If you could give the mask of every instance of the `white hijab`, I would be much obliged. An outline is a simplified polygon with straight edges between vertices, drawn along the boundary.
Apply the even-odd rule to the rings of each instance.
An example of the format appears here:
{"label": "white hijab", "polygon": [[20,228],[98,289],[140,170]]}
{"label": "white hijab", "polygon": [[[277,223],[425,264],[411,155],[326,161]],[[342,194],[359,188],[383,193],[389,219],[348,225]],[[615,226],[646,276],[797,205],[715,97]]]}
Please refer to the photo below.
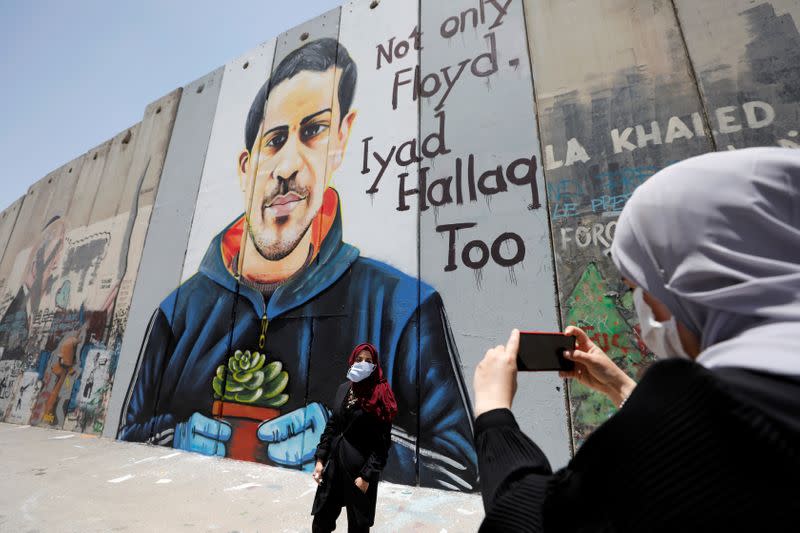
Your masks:
{"label": "white hijab", "polygon": [[621,273],[663,302],[677,319],[701,338],[701,352],[697,361],[707,367],[740,367],[780,374],[800,375],[800,151],[786,148],[753,148],[737,151],[711,153],[688,159],[661,170],[636,190],[620,215],[612,249],[612,257]]}

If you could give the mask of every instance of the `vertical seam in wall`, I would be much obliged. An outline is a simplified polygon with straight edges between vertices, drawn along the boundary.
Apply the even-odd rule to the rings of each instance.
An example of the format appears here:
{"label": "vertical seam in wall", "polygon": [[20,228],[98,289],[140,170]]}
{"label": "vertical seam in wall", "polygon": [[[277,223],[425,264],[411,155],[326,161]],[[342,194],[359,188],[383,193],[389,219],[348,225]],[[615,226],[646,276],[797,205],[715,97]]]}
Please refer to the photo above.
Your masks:
{"label": "vertical seam in wall", "polygon": [[86,164],[87,157],[92,151],[94,148],[88,151],[78,158],[81,162],[76,170],[75,179],[75,184],[71,191],[68,203],[64,210],[64,218],[66,218],[66,214],[70,213],[77,190],[77,186],[80,180],[80,175],[83,169],[83,165]]}
{"label": "vertical seam in wall", "polygon": [[188,228],[189,233],[183,253],[183,257],[180,266],[180,271],[178,279],[178,286],[177,290],[180,291],[181,281],[183,274],[191,234],[191,230],[193,226],[195,214],[197,210],[197,202],[204,174],[208,151],[209,146],[214,124],[219,106],[220,96],[225,74],[225,66],[221,67],[221,75],[219,81],[219,89],[217,93],[213,114],[211,116],[211,125],[208,130],[208,137],[205,142],[205,149],[202,153],[202,162],[200,168],[200,174],[194,194],[194,200],[191,205],[195,206],[192,210]]}
{"label": "vertical seam in wall", "polygon": [[[240,292],[241,284],[239,279],[242,274],[244,258],[247,247],[247,236],[243,235],[244,243],[240,245],[236,276],[235,280],[236,290],[231,312],[231,323],[228,336],[228,359],[232,355],[233,341],[237,318],[237,309],[240,297]],[[249,213],[252,208],[253,194],[258,167],[258,161],[260,153],[260,147],[255,158],[253,174],[253,182],[250,186],[250,203],[246,205],[245,216],[245,228],[249,232],[249,225],[248,221]],[[278,47],[278,40],[276,37],[272,61],[267,79],[263,83],[269,83],[273,73]],[[228,367],[227,360],[223,371],[225,378],[223,381],[223,397],[220,401],[224,402],[225,391],[227,386],[227,379]],[[269,90],[264,105],[265,109],[262,118],[262,124],[266,119],[266,103],[269,98]],[[258,134],[261,130],[260,125],[253,146],[257,146],[260,141]],[[268,302],[264,299],[264,314],[265,316]],[[250,150],[250,157],[252,158],[253,147],[244,147]],[[220,410],[220,416],[224,416],[224,406]],[[263,316],[257,316],[259,323],[263,320]],[[248,304],[253,303],[248,300]],[[220,94],[222,88],[220,85]]]}
{"label": "vertical seam in wall", "polygon": [[[130,385],[137,382],[139,374],[141,370],[141,366],[146,345],[149,339],[159,309],[158,308],[152,313],[139,348],[135,365],[132,372],[121,408],[117,417],[117,425],[113,434],[113,439],[118,439],[121,431],[126,425],[126,416],[133,393],[133,386]],[[161,382],[159,382],[158,389],[158,394],[160,394]],[[156,415],[155,407],[152,414],[153,419]],[[106,413],[106,419],[107,421],[111,413]],[[153,433],[148,437],[153,438]]]}
{"label": "vertical seam in wall", "polygon": [[[19,207],[15,215],[6,245],[0,254],[0,266],[2,266],[2,262],[8,250],[8,246],[14,234],[19,218],[20,214],[27,199],[28,199],[30,187],[29,187],[21,198],[21,202],[19,203]],[[0,422],[5,421],[5,413],[0,413]],[[7,287],[7,286],[3,288],[5,292]]]}
{"label": "vertical seam in wall", "polygon": [[[417,203],[416,229],[417,251],[417,304],[415,314],[417,341],[416,376],[417,410],[417,437],[415,441],[415,463],[416,485],[420,486],[421,480],[420,441],[422,437],[421,414],[422,409],[421,376],[421,359],[423,355],[421,349],[421,278],[422,274],[421,267],[422,248],[421,243],[421,205],[420,196]],[[420,44],[417,54],[417,63],[422,75],[422,51],[424,47],[422,40],[422,0],[418,0],[417,24],[418,40]],[[422,136],[421,128],[422,120],[422,98],[417,99],[417,141],[418,147]],[[417,180],[419,189],[419,172],[421,171],[420,162],[417,162]]]}
{"label": "vertical seam in wall", "polygon": [[674,0],[669,0],[673,10],[673,13],[689,68],[689,73],[697,93],[704,121],[703,122],[704,130],[707,137],[710,141],[713,151],[718,151],[716,140],[710,126],[710,121],[705,99],[700,84],[699,78],[697,74],[695,66],[690,54],[676,4]]}
{"label": "vertical seam in wall", "polygon": [[[144,257],[144,248],[147,243],[147,237],[150,233],[150,223],[153,219],[153,214],[155,213],[158,200],[158,193],[161,189],[161,181],[164,176],[164,166],[167,161],[167,155],[169,155],[169,148],[172,143],[172,135],[175,130],[175,124],[178,120],[178,114],[183,96],[183,86],[175,90],[178,92],[178,100],[175,104],[175,113],[172,117],[169,128],[167,145],[164,149],[164,155],[161,159],[161,170],[159,170],[158,183],[156,187],[156,192],[153,198],[153,204],[150,210],[150,214],[147,218],[139,261],[136,265],[135,275],[130,290],[131,298],[128,304],[128,313],[130,313],[131,306],[136,285],[139,280],[139,270],[142,265],[142,260]],[[136,190],[136,215],[131,223],[135,226],[141,209],[139,205],[142,187],[144,187],[144,182],[147,178],[147,171],[152,161],[152,155],[148,160],[142,178],[142,182]],[[127,275],[130,268],[130,238],[128,244],[128,249],[122,251],[125,257],[125,270],[120,277],[120,286]],[[117,298],[115,298],[112,313],[112,321],[117,308]],[[127,330],[128,321],[126,317],[125,324]],[[123,344],[120,342],[120,356]],[[124,338],[125,333],[124,328],[121,333]],[[183,272],[183,265],[181,265],[181,272]],[[194,201],[197,202],[197,196]],[[113,375],[111,378],[113,383]]]}
{"label": "vertical seam in wall", "polygon": [[[235,285],[237,289],[233,300],[231,312],[231,324],[229,328],[228,339],[228,346],[223,365],[222,392],[222,396],[220,400],[219,416],[224,418],[225,414],[225,410],[224,405],[227,388],[229,368],[228,364],[232,355],[233,341],[237,318],[237,310],[239,302],[241,284],[237,278]],[[248,300],[247,304],[252,303]]]}
{"label": "vertical seam in wall", "polygon": [[[217,115],[217,110],[219,107],[219,97],[222,90],[222,80],[225,76],[225,71],[223,66],[222,74],[219,84],[220,89],[217,93],[217,101],[214,107],[214,113],[211,117],[211,127],[208,128],[208,137],[205,148],[203,151],[203,162],[200,168],[200,176],[197,182],[197,188],[194,192],[194,199],[191,219],[189,221],[189,235],[186,241],[186,246],[183,251],[183,258],[180,265],[180,272],[178,272],[178,285],[175,291],[175,305],[172,306],[172,311],[167,319],[171,332],[175,319],[175,313],[177,313],[178,305],[180,301],[183,275],[183,271],[186,266],[186,256],[189,251],[189,241],[191,237],[194,224],[194,216],[197,211],[197,199],[200,194],[200,188],[203,182],[203,175],[205,174],[206,160],[208,156],[208,146],[211,141],[211,135],[214,130],[214,121]],[[118,439],[124,417],[128,410],[129,397],[136,382],[139,369],[135,368],[127,389],[126,400],[120,413],[120,424],[117,426],[116,435]],[[155,401],[153,405],[153,418],[158,410],[158,400],[161,396],[161,386],[163,382],[162,377],[166,372],[166,363],[169,359],[165,359],[165,363],[159,374],[158,389]],[[142,359],[147,342],[149,342],[151,326],[149,325],[139,350],[139,359]],[[178,118],[178,114],[180,111],[180,101],[178,103],[173,124],[173,131]],[[156,193],[156,197],[153,201],[153,214],[158,206],[158,193]],[[171,352],[174,348],[174,340],[172,335],[170,335],[170,344],[168,348]],[[164,157],[164,163],[166,163],[169,152],[169,146]],[[105,167],[109,160],[107,160],[103,167],[103,176],[105,173]],[[159,179],[158,187],[161,189],[161,180]],[[225,372],[227,372],[229,366],[225,365]],[[170,133],[170,144],[172,144],[172,136]],[[153,316],[158,312],[159,306],[155,311]],[[109,153],[111,153],[111,146],[109,146]],[[164,170],[162,166],[161,171],[163,175]],[[227,374],[226,379],[223,383],[223,387],[227,379]],[[141,364],[137,360],[137,366]],[[95,195],[95,201],[98,199]],[[133,297],[130,302],[133,303]],[[147,241],[145,237],[145,245]],[[151,316],[151,323],[153,319]]]}
{"label": "vertical seam in wall", "polygon": [[[526,50],[528,55],[535,122],[537,133],[539,149],[539,159],[542,171],[543,180],[544,198],[541,202],[545,209],[550,235],[549,241],[551,252],[551,265],[555,291],[554,298],[556,306],[558,327],[563,331],[563,323],[560,296],[560,290],[555,259],[555,251],[554,230],[549,208],[549,198],[547,187],[546,171],[542,151],[543,138],[541,132],[541,127],[539,117],[539,107],[535,87],[536,83],[534,75],[534,61],[532,51],[532,42],[528,31],[525,1],[521,0],[523,25],[526,39]],[[569,439],[570,455],[574,457],[575,449],[572,414],[572,409],[569,391],[569,380],[563,379],[564,399],[567,416],[567,424]]]}
{"label": "vertical seam in wall", "polygon": [[[19,216],[23,208],[23,206],[28,197],[28,190],[26,190],[25,195],[21,197],[21,201],[14,218],[11,229],[9,232],[9,237],[3,250],[0,254],[0,267],[2,264],[2,262],[8,249],[8,245],[10,242],[16,228],[17,224],[19,220]],[[1,415],[0,420],[4,419]]]}
{"label": "vertical seam in wall", "polygon": [[[310,316],[311,323],[308,355],[308,359],[306,367],[304,401],[306,407],[309,403],[309,393],[311,378],[311,368],[313,359],[312,354],[312,349],[314,342],[314,330],[316,317]],[[336,53],[336,60],[338,63],[338,57],[340,44],[339,39],[341,35],[342,5],[338,9],[337,31],[336,42],[337,42]],[[338,97],[338,84],[334,78],[334,83],[332,91],[330,108],[334,109],[334,102]],[[330,129],[326,146],[326,154],[329,156],[330,140]],[[326,164],[325,175],[327,175],[327,166],[330,158],[326,157]],[[340,109],[340,126],[343,119]],[[304,411],[304,424],[308,423],[305,419],[306,414]],[[336,405],[331,405],[331,410],[335,409]]]}
{"label": "vertical seam in wall", "polygon": [[[167,141],[160,159],[160,168],[158,172],[158,179],[151,209],[146,222],[139,255],[130,289],[130,293],[124,325],[119,333],[114,336],[114,319],[119,301],[119,292],[114,298],[113,304],[109,312],[109,322],[104,328],[104,338],[106,338],[106,349],[112,354],[112,338],[119,347],[114,373],[109,376],[107,383],[110,387],[110,391],[104,397],[104,406],[102,417],[104,427],[111,414],[107,411],[111,405],[119,362],[122,355],[122,347],[130,316],[130,312],[139,275],[139,270],[143,258],[151,223],[152,217],[156,210],[157,201],[164,169],[173,135],[179,109],[183,94],[183,86],[168,94],[177,93],[177,100],[173,107],[173,111],[166,134]],[[130,258],[131,236],[135,229],[140,213],[141,192],[154,156],[150,154],[135,190],[128,214],[128,227],[125,231],[123,242],[127,241],[121,252],[119,262],[117,288],[121,288],[130,268]],[[128,169],[129,174],[134,167],[135,148],[144,136],[140,135],[133,149],[131,160],[131,164]],[[127,385],[125,403],[129,401],[131,381]],[[121,197],[117,206],[117,217],[122,206]],[[149,145],[145,147],[145,156],[150,152]],[[121,410],[119,418],[121,423],[124,414]],[[119,434],[119,423],[115,431],[115,435]],[[134,374],[138,374],[139,369],[134,367]],[[140,357],[137,357],[137,368],[140,361]],[[95,196],[92,204],[96,203],[97,195]],[[168,95],[157,100],[160,101],[169,96]],[[140,345],[140,355],[144,345]],[[104,162],[104,170],[108,161]],[[155,313],[151,317],[152,324]],[[147,332],[151,329],[149,324]],[[159,398],[160,396],[160,383],[159,385]],[[102,437],[103,430],[99,433]]]}
{"label": "vertical seam in wall", "polygon": [[[108,149],[105,155],[102,168],[100,169],[100,173],[98,187],[92,199],[92,202],[87,215],[85,227],[91,226],[92,217],[100,190],[108,168],[110,168],[109,165],[113,160],[111,156],[115,143],[114,141],[123,133],[121,131],[109,140]],[[130,133],[140,122],[123,130],[123,132]]]}

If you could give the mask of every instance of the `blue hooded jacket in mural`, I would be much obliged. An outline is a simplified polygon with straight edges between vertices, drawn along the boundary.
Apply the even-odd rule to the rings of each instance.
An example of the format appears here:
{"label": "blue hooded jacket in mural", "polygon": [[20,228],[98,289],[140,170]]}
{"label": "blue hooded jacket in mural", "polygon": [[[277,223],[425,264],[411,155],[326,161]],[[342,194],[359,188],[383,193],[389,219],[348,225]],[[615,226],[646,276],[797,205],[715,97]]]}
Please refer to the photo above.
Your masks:
{"label": "blue hooded jacket in mural", "polygon": [[[122,440],[171,444],[176,425],[189,419],[196,412],[212,417],[212,381],[218,366],[225,363],[235,350],[257,349],[264,316],[269,321],[263,351],[270,360],[279,360],[289,375],[289,402],[280,408],[282,415],[317,401],[330,409],[336,390],[345,379],[348,355],[356,345],[366,342],[376,345],[385,374],[396,396],[399,412],[393,426],[393,446],[382,478],[395,482],[428,485],[463,490],[477,490],[477,463],[472,441],[471,414],[455,345],[439,294],[427,285],[383,263],[359,256],[358,249],[344,242],[337,197],[333,196],[335,215],[316,256],[306,268],[278,288],[266,304],[261,293],[238,282],[226,262],[225,235],[241,221],[234,222],[213,240],[196,274],[165,299],[152,318],[129,393],[119,435]],[[265,453],[263,462],[270,463]]]}

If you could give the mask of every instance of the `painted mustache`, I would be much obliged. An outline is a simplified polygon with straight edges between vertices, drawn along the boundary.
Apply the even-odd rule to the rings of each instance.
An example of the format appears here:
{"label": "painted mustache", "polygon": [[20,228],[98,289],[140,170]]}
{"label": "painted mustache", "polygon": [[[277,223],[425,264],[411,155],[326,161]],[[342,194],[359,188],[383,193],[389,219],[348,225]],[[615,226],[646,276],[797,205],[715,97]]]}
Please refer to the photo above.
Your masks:
{"label": "painted mustache", "polygon": [[282,211],[291,204],[304,200],[309,196],[309,190],[305,187],[297,187],[293,179],[280,182],[278,187],[273,191],[266,195],[262,203],[262,210],[272,208],[278,211]]}

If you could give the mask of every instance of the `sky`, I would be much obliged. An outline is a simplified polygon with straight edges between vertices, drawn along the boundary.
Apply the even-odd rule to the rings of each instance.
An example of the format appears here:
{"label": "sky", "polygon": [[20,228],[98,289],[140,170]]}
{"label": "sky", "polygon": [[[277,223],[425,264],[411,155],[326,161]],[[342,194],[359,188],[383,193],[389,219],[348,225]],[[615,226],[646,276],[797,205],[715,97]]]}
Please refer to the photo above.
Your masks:
{"label": "sky", "polygon": [[7,208],[41,177],[141,120],[146,104],[208,73],[276,35],[340,5],[343,0],[138,0],[130,2],[112,2],[96,0],[0,0],[0,191],[0,210]]}

